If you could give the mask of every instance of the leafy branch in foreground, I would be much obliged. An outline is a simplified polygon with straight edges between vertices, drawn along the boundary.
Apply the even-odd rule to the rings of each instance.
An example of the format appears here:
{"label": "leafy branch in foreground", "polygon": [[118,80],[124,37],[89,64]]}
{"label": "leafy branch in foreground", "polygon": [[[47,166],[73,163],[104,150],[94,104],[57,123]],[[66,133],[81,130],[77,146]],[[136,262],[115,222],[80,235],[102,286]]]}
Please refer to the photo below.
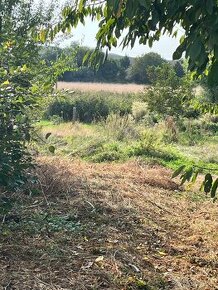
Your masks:
{"label": "leafy branch in foreground", "polygon": [[208,172],[209,170],[214,172],[218,170],[216,169],[212,169],[200,167],[194,165],[191,167],[187,167],[184,164],[180,167],[173,173],[172,178],[174,178],[180,175],[181,183],[182,186],[185,182],[189,182],[194,183],[196,180],[199,174],[204,172],[206,170],[207,172],[201,185],[200,190],[203,190],[206,194],[210,194],[211,198],[215,201],[217,199],[216,195],[218,188],[218,177],[213,177],[211,173]]}
{"label": "leafy branch in foreground", "polygon": [[154,0],[106,0],[102,1],[90,0],[77,0],[71,5],[66,6],[62,12],[63,20],[51,29],[44,29],[41,33],[41,39],[52,38],[60,31],[65,32],[78,25],[79,21],[84,24],[86,16],[90,16],[99,22],[99,29],[96,36],[97,40],[97,52],[103,47],[107,47],[110,49],[118,45],[118,41],[121,37],[123,48],[129,45],[133,47],[138,39],[140,44],[152,46],[155,41],[158,41],[163,34],[168,34],[174,37],[178,34],[178,30],[182,31],[183,35],[180,40],[180,43],[173,55],[173,59],[180,59],[184,52],[188,62],[189,70],[193,71],[200,75],[208,69],[208,80],[211,85],[218,85],[217,75],[218,71],[218,45],[217,47],[218,36],[217,32],[218,26],[218,4],[216,0],[204,1],[195,0],[191,1],[186,0],[180,1],[175,0],[171,1]]}

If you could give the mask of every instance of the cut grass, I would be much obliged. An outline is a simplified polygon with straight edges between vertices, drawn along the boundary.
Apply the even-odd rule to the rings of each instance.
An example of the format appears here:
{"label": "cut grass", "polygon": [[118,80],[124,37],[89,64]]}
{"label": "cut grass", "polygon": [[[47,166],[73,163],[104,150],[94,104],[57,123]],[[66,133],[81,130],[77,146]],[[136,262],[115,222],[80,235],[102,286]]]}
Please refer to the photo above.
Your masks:
{"label": "cut grass", "polygon": [[149,290],[172,289],[176,290],[191,289],[217,289],[218,266],[217,251],[218,242],[217,227],[217,205],[206,199],[192,201],[189,195],[178,191],[178,185],[170,179],[170,171],[159,167],[150,167],[141,162],[128,162],[124,164],[94,164],[57,157],[44,157],[38,159],[38,166],[37,175],[39,179],[38,189],[42,194],[35,197],[22,193],[13,193],[13,198],[17,200],[16,206],[7,216],[5,222],[1,227],[1,235],[0,284],[3,288],[45,290],[78,290],[103,289],[118,290],[122,289],[129,290]]}

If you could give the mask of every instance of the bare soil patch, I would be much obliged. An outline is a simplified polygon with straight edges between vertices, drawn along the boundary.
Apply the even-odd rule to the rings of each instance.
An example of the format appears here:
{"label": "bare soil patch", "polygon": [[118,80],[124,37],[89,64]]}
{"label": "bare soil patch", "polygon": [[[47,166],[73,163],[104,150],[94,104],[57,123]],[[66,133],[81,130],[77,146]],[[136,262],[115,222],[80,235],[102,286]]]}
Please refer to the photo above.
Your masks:
{"label": "bare soil patch", "polygon": [[87,91],[93,92],[98,91],[106,91],[116,93],[139,93],[143,91],[146,87],[147,86],[135,84],[124,84],[104,83],[100,83],[80,82],[58,82],[58,89],[60,89],[77,90],[86,92]]}
{"label": "bare soil patch", "polygon": [[80,161],[67,160],[54,157],[44,157],[37,160],[40,166],[37,173],[40,182],[38,188],[41,193],[37,196],[31,197],[28,192],[12,195],[18,199],[16,209],[8,217],[5,223],[1,228],[0,245],[1,250],[0,259],[0,284],[3,289],[26,289],[67,290],[100,289],[117,290],[198,289],[205,290],[218,289],[218,215],[218,204],[205,199],[199,200],[199,196],[190,193],[186,194],[179,191],[177,184],[170,179],[171,172],[160,167],[148,167],[135,161],[122,164],[93,164]]}

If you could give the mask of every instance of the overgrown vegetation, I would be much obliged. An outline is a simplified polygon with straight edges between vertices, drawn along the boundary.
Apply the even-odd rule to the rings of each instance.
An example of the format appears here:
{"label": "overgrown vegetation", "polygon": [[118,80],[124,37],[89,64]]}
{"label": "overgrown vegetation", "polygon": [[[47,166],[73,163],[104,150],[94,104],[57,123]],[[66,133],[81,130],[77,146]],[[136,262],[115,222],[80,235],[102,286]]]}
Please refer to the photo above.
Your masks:
{"label": "overgrown vegetation", "polygon": [[42,94],[43,90],[40,85],[41,78],[37,56],[39,49],[39,41],[34,41],[31,35],[31,30],[46,24],[51,17],[51,11],[44,11],[39,7],[33,13],[33,5],[24,1],[1,1],[0,7],[1,11],[0,24],[0,52],[1,56],[0,65],[0,132],[1,136],[0,149],[0,186],[14,187],[22,185],[26,179],[26,169],[32,166],[31,156],[27,149],[27,143],[31,138],[31,123],[34,122],[34,116],[30,113],[37,108],[38,97]]}
{"label": "overgrown vegetation", "polygon": [[[0,1],[0,213],[1,272],[0,285],[3,289],[76,289],[80,290],[111,289],[122,290],[217,289],[217,204],[211,204],[209,197],[216,201],[218,185],[218,153],[217,58],[217,2],[208,0],[204,3],[183,1],[182,5],[177,1],[89,1],[83,0],[75,2],[73,7],[66,7],[62,14],[64,21],[53,27],[53,5],[45,10],[43,2],[16,0]],[[100,47],[117,45],[117,40],[125,28],[130,28],[122,44],[133,46],[138,35],[141,43],[151,43],[159,38],[163,28],[172,35],[175,22],[181,24],[186,33],[173,57],[179,59],[185,50],[188,61],[168,63],[155,53],[146,54],[133,62],[127,57],[117,60],[106,58]],[[142,94],[86,93],[54,90],[55,84],[63,75],[78,79],[120,82],[132,81],[151,84]],[[97,50],[93,51],[82,47],[67,49],[52,46],[48,49],[43,46],[47,39],[52,40],[56,34],[78,24],[87,14],[100,20],[97,38]],[[205,195],[197,193],[194,183],[197,178]],[[191,75],[182,65],[187,66],[196,73]],[[88,64],[89,60],[96,65],[94,69]],[[194,76],[201,74],[200,80],[194,80]]]}
{"label": "overgrown vegetation", "polygon": [[[95,95],[78,92],[68,93],[60,92],[60,99],[53,98],[45,114],[50,121],[45,128],[41,122],[43,133],[52,132],[49,142],[55,145],[57,152],[83,158],[87,160],[98,162],[126,160],[130,158],[142,158],[150,163],[164,165],[176,170],[180,165],[203,167],[205,170],[210,167],[217,171],[216,136],[218,131],[216,114],[202,113],[199,107],[195,105],[200,96],[195,93],[195,82],[188,81],[188,76],[179,79],[174,70],[165,63],[161,68],[150,68],[149,73],[154,83],[153,87],[149,88],[141,95],[118,95],[114,96],[107,93]],[[199,153],[200,158],[195,154],[187,156],[183,153],[183,148],[191,147],[204,148],[211,147],[211,156],[205,158]],[[72,120],[73,107],[77,109],[79,123],[73,124],[64,124],[60,122]],[[67,103],[60,103],[61,97]],[[201,91],[206,97],[205,90]],[[83,125],[84,122],[91,125]]]}

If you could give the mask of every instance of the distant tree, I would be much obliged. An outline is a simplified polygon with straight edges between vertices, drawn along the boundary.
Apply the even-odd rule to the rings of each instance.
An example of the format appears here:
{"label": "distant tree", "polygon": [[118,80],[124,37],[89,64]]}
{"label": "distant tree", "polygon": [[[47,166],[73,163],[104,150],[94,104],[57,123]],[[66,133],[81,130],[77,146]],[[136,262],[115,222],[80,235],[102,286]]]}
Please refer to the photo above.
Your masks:
{"label": "distant tree", "polygon": [[175,70],[177,76],[179,77],[183,77],[185,74],[185,72],[182,64],[181,61],[175,61],[173,65],[174,66],[174,70]]}
{"label": "distant tree", "polygon": [[159,54],[151,52],[152,53],[148,53],[141,57],[137,57],[134,61],[132,65],[130,66],[128,74],[128,79],[133,82],[137,83],[146,84],[150,82],[149,79],[149,77],[146,70],[151,66],[156,67],[160,66],[161,65],[166,62]]}
{"label": "distant tree", "polygon": [[119,70],[119,69],[118,65],[116,61],[111,59],[107,59],[100,67],[98,71],[96,73],[96,77],[99,81],[100,80],[111,82],[117,82],[117,78]]}
{"label": "distant tree", "polygon": [[217,77],[218,69],[218,49],[217,42],[218,38],[217,29],[218,1],[214,0],[201,1],[197,0],[170,1],[156,0],[103,0],[99,1],[93,0],[78,0],[72,6],[68,5],[62,12],[64,20],[51,30],[49,34],[54,35],[54,32],[63,31],[76,26],[80,22],[84,23],[85,16],[89,15],[94,19],[98,19],[99,23],[99,29],[96,36],[97,40],[97,49],[107,46],[110,49],[117,46],[118,40],[125,34],[122,43],[124,48],[129,45],[134,46],[137,40],[142,44],[147,44],[151,47],[154,42],[159,40],[162,34],[167,33],[173,36],[177,35],[176,25],[180,25],[184,32],[179,44],[173,55],[173,59],[180,59],[185,52],[188,62],[188,66],[189,70],[194,71],[199,75],[208,70],[208,80],[210,84],[218,85]]}
{"label": "distant tree", "polygon": [[127,71],[130,65],[130,60],[128,56],[126,56],[122,58],[118,61],[119,72],[118,73],[118,81],[123,83],[127,81]]}
{"label": "distant tree", "polygon": [[124,69],[124,70],[128,69],[128,68],[130,65],[130,60],[128,56],[125,56],[119,60],[119,64],[120,68]]}
{"label": "distant tree", "polygon": [[56,46],[43,46],[39,52],[40,58],[46,61],[47,64],[51,64],[49,63],[56,61],[61,54],[62,53],[62,49],[60,47]]}

